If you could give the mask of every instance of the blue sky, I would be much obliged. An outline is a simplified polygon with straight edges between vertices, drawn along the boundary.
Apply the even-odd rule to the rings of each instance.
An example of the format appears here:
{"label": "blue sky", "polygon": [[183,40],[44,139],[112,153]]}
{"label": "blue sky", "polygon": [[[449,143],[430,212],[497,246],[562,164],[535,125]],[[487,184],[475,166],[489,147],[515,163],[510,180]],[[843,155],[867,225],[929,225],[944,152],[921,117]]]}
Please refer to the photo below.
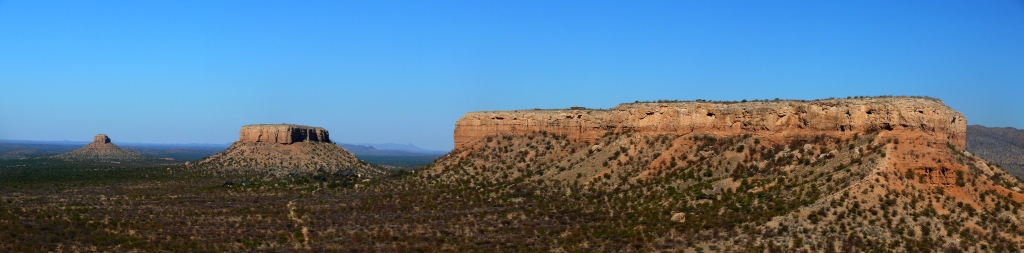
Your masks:
{"label": "blue sky", "polygon": [[45,140],[90,140],[95,133],[106,133],[116,142],[177,143],[227,143],[236,140],[240,126],[255,123],[291,123],[327,127],[335,141],[353,143],[410,143],[433,150],[450,150],[455,121],[467,111],[569,107],[573,105],[604,108],[636,100],[679,99],[731,100],[784,98],[805,99],[867,95],[919,95],[937,97],[966,115],[970,124],[1024,128],[1024,3],[1020,1],[622,1],[327,1],[323,2],[259,1],[0,1],[0,139]]}

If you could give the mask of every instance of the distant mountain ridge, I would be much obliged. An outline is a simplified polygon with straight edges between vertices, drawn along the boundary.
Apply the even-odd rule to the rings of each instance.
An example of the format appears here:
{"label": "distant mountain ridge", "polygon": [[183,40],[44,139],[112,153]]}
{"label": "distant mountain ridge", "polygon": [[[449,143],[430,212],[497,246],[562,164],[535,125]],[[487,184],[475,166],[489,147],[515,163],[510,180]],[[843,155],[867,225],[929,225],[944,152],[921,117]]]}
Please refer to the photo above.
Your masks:
{"label": "distant mountain ridge", "polygon": [[998,164],[1011,174],[1024,179],[1024,130],[1008,127],[987,127],[979,125],[972,125],[967,127],[967,150],[982,158]]}
{"label": "distant mountain ridge", "polygon": [[110,138],[104,134],[97,134],[92,142],[81,148],[69,152],[56,155],[53,158],[69,161],[94,161],[115,162],[144,161],[154,159],[143,155],[139,153],[123,149],[112,143]]}
{"label": "distant mountain ridge", "polygon": [[42,156],[54,155],[70,151],[79,148],[82,144],[73,145],[49,144],[16,143],[0,142],[0,160],[17,159],[21,159]]}
{"label": "distant mountain ridge", "polygon": [[[225,149],[230,145],[226,144],[205,144],[199,143],[177,144],[133,143],[120,143],[123,149],[155,158],[170,158],[181,161],[192,161],[207,157]],[[44,141],[22,140],[0,140],[0,160],[12,160],[55,155],[71,151],[90,143],[91,142],[71,141]]]}
{"label": "distant mountain ridge", "polygon": [[[124,146],[147,147],[159,147],[194,148],[219,148],[223,149],[229,147],[232,143],[154,143],[132,142],[118,142]],[[64,146],[77,146],[91,143],[91,141],[68,141],[70,140],[54,141],[26,140],[0,139],[0,144],[21,145],[41,145]]]}
{"label": "distant mountain ridge", "polygon": [[338,143],[338,145],[357,155],[366,156],[429,156],[442,155],[448,152],[445,151],[439,151],[423,149],[411,144],[396,144],[392,143],[380,144],[356,144]]}

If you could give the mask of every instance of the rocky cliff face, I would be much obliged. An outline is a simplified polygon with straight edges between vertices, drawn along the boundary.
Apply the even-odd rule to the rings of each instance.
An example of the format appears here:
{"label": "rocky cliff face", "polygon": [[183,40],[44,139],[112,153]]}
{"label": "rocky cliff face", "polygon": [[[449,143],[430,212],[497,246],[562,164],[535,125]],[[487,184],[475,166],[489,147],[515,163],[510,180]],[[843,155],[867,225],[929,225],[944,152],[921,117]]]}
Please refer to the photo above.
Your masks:
{"label": "rocky cliff face", "polygon": [[722,136],[748,134],[770,139],[801,135],[851,136],[855,134],[879,131],[918,132],[933,137],[932,141],[939,143],[949,142],[961,148],[965,148],[966,118],[960,113],[951,109],[936,99],[901,97],[885,98],[833,99],[807,102],[793,101],[781,101],[725,103],[691,102],[667,103],[643,103],[623,104],[607,110],[529,110],[474,112],[468,113],[456,122],[454,136],[456,149],[463,148],[469,143],[489,135],[504,134],[514,135],[541,132],[567,136],[571,141],[593,141],[608,133],[634,132],[644,135],[673,134],[678,135],[693,133]]}
{"label": "rocky cliff face", "polygon": [[255,124],[243,126],[240,132],[240,142],[249,142],[253,143],[257,142],[270,143],[290,144],[298,142],[330,142],[328,131],[324,128],[287,124]]}
{"label": "rocky cliff face", "polygon": [[[664,227],[667,234],[653,243],[695,240],[734,252],[736,245],[752,245],[755,252],[783,244],[781,251],[833,251],[837,242],[845,252],[886,251],[898,245],[921,245],[909,251],[944,248],[948,251],[985,251],[973,245],[1017,251],[1024,241],[1024,208],[1024,183],[1001,169],[965,150],[966,118],[934,99],[897,97],[855,99],[729,103],[627,103],[608,110],[536,110],[468,113],[456,123],[455,150],[416,172],[428,178],[485,193],[505,191],[530,194],[544,194],[573,201],[590,199],[596,213],[608,212],[606,218],[588,218],[584,220],[659,220],[645,224],[677,224]],[[585,203],[560,203],[555,206],[584,210]],[[686,237],[679,234],[714,236]]]}
{"label": "rocky cliff face", "polygon": [[362,177],[375,177],[388,174],[386,170],[360,160],[347,150],[329,141],[328,130],[323,128],[286,124],[271,125],[267,124],[242,126],[239,140],[224,151],[192,164],[188,163],[187,168],[203,171],[238,173],[260,173],[281,176],[294,173],[345,173],[352,172]]}
{"label": "rocky cliff face", "polygon": [[94,137],[94,141],[91,143],[98,143],[100,144],[105,143],[109,143],[111,142],[109,137],[107,135],[103,134],[98,134]]}

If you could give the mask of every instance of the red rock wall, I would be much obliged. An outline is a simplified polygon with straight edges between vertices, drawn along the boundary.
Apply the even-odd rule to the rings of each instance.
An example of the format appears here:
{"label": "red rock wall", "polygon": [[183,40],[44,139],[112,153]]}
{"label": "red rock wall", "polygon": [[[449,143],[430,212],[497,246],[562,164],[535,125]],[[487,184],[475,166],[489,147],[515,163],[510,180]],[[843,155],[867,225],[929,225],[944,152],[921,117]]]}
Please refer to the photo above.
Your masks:
{"label": "red rock wall", "polygon": [[456,149],[485,136],[499,134],[525,134],[543,131],[565,135],[575,141],[591,141],[599,138],[608,132],[621,132],[630,131],[642,134],[688,134],[692,133],[718,135],[752,134],[769,138],[783,138],[794,135],[817,134],[844,136],[873,131],[909,131],[922,132],[932,136],[935,142],[950,142],[965,149],[966,126],[967,120],[962,114],[944,105],[941,101],[924,98],[890,97],[884,98],[838,99],[806,102],[783,101],[731,103],[711,103],[699,102],[622,104],[607,110],[529,110],[474,112],[468,113],[456,122],[454,137]]}
{"label": "red rock wall", "polygon": [[274,143],[289,144],[297,142],[330,142],[328,131],[324,128],[285,124],[259,124],[257,125],[251,125],[243,126],[240,132],[240,142],[255,142]]}

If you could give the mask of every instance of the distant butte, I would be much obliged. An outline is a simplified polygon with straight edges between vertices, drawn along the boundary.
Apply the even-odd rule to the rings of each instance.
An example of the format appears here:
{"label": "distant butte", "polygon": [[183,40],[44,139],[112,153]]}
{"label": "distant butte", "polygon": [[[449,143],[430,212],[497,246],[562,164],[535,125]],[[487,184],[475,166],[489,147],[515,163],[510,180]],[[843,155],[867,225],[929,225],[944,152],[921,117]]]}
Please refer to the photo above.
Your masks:
{"label": "distant butte", "polygon": [[245,142],[254,143],[259,142],[270,143],[291,144],[297,142],[323,142],[330,143],[329,135],[327,130],[323,128],[288,124],[255,124],[243,126],[240,132],[240,142]]}
{"label": "distant butte", "polygon": [[112,143],[110,138],[104,134],[97,134],[92,142],[83,147],[66,153],[53,156],[53,158],[70,161],[93,161],[116,162],[145,161],[144,160],[152,159],[138,153],[125,150]]}
{"label": "distant butte", "polygon": [[107,143],[111,143],[111,141],[109,137],[107,135],[103,134],[97,134],[94,138],[93,144],[94,143],[98,143],[102,144]]}
{"label": "distant butte", "polygon": [[265,173],[280,176],[296,173],[300,174],[317,173],[352,174],[363,177],[375,177],[387,174],[387,170],[367,163],[358,159],[351,153],[330,141],[329,133],[325,128],[290,124],[256,124],[243,126],[240,131],[239,139],[224,151],[194,163],[186,163],[187,168],[203,171],[234,173]]}

